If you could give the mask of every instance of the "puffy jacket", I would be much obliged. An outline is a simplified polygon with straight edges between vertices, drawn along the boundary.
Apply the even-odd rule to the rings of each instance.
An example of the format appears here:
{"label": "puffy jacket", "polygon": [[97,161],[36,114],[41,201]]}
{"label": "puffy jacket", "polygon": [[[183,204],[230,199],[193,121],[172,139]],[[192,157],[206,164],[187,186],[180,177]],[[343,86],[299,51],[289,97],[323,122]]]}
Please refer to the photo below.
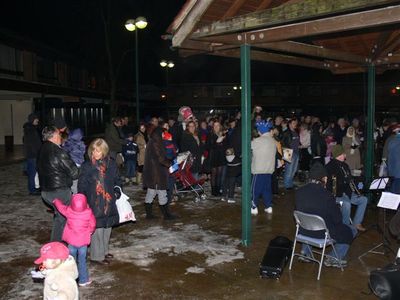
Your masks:
{"label": "puffy jacket", "polygon": [[72,159],[77,165],[81,165],[84,161],[84,157],[86,149],[86,147],[83,141],[82,142],[83,135],[83,131],[79,128],[78,128],[74,130],[68,135],[68,138],[64,144],[63,149],[69,154]]}
{"label": "puffy jacket", "polygon": [[37,168],[38,170],[41,188],[44,191],[53,191],[59,189],[70,188],[72,185],[72,181],[78,178],[78,168],[74,162],[66,152],[58,145],[47,140],[42,146],[39,153]]}
{"label": "puffy jacket", "polygon": [[91,235],[94,231],[96,227],[96,220],[92,211],[89,207],[87,201],[86,196],[82,194],[76,194],[72,196],[72,197],[70,206],[64,205],[61,200],[55,199],[53,202],[59,212],[66,217],[67,221],[64,230],[63,234],[62,239],[69,244],[78,247],[84,246],[90,244]]}

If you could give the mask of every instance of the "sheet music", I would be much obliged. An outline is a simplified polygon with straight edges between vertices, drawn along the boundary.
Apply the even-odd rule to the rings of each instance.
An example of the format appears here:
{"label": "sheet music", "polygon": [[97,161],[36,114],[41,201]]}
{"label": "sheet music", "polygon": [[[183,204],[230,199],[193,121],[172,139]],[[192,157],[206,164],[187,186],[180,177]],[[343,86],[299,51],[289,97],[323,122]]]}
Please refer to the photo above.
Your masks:
{"label": "sheet music", "polygon": [[370,186],[369,188],[370,190],[374,190],[385,189],[386,186],[389,180],[389,178],[385,177],[381,177],[383,178],[379,178],[372,181]]}
{"label": "sheet music", "polygon": [[397,210],[398,207],[400,202],[400,195],[391,193],[389,192],[382,192],[381,198],[380,199],[377,205],[379,207],[395,210]]}

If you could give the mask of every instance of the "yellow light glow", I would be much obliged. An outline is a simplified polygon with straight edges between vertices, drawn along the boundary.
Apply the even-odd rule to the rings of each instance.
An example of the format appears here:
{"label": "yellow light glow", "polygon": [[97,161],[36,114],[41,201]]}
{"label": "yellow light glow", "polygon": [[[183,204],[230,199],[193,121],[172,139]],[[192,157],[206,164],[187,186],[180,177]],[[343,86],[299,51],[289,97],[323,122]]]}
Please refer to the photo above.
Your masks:
{"label": "yellow light glow", "polygon": [[170,68],[173,68],[174,67],[174,63],[171,61],[169,61],[167,66]]}
{"label": "yellow light glow", "polygon": [[167,65],[167,61],[166,60],[162,60],[160,63],[161,68],[162,67],[166,67]]}
{"label": "yellow light glow", "polygon": [[127,20],[125,24],[125,28],[129,31],[134,31],[136,28],[135,24],[135,20],[131,19]]}
{"label": "yellow light glow", "polygon": [[144,29],[147,25],[148,24],[146,18],[142,17],[138,17],[137,19],[136,17],[136,21],[135,23],[136,27],[138,27],[140,29]]}

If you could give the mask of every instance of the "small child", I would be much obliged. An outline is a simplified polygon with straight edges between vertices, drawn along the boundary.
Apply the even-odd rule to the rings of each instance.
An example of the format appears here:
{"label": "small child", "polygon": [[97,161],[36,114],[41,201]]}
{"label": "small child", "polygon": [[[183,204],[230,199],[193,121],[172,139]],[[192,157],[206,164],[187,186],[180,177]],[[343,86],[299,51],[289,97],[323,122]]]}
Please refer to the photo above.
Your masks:
{"label": "small child", "polygon": [[241,171],[241,161],[240,157],[236,156],[233,148],[228,148],[225,153],[226,155],[227,164],[226,177],[224,187],[223,197],[221,199],[222,201],[226,201],[229,203],[235,203],[234,196],[235,185],[237,180],[236,180],[239,175],[240,177]]}
{"label": "small child", "polygon": [[[71,158],[79,168],[84,161],[84,157],[86,149],[86,147],[83,141],[82,142],[83,135],[83,131],[79,128],[72,130],[69,134],[67,139],[63,145],[63,149],[69,154]],[[73,194],[77,194],[77,184],[78,180],[77,179],[73,181],[73,184],[71,188]]]}
{"label": "small child", "polygon": [[[172,135],[166,130],[164,130],[162,134],[163,144],[166,151],[166,156],[169,160],[173,161],[176,159],[177,155],[177,148],[174,143]],[[173,200],[173,192],[175,184],[175,179],[170,170],[168,178],[167,196],[168,200],[168,204],[172,204]]]}
{"label": "small child", "polygon": [[64,230],[62,238],[68,245],[69,253],[78,261],[79,279],[79,286],[86,286],[91,284],[88,274],[86,263],[87,248],[90,243],[91,234],[94,232],[96,225],[96,220],[92,210],[88,207],[86,196],[79,193],[72,196],[72,197],[70,206],[66,206],[59,199],[55,199],[53,203],[59,212],[66,217],[67,221]]}
{"label": "small child", "polygon": [[54,299],[77,300],[80,298],[76,281],[78,274],[76,263],[73,257],[69,255],[69,250],[65,245],[59,242],[51,242],[42,246],[40,252],[40,256],[34,263],[42,266],[42,273],[45,277],[43,295],[43,299]]}
{"label": "small child", "polygon": [[125,179],[126,183],[132,182],[132,184],[134,183],[134,179],[136,171],[136,163],[137,159],[138,147],[136,143],[134,141],[134,137],[133,133],[129,133],[126,140],[126,144],[123,147],[122,151],[124,159],[126,171],[126,175]]}

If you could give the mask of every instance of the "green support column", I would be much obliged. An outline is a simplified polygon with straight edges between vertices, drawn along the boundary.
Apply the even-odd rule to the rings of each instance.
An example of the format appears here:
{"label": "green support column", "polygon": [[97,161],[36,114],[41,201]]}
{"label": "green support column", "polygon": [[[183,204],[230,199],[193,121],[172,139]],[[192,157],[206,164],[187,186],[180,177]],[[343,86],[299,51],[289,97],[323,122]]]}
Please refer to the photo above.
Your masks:
{"label": "green support column", "polygon": [[368,89],[367,120],[367,127],[366,144],[367,148],[365,160],[365,173],[367,187],[373,179],[374,174],[373,169],[374,171],[374,133],[375,111],[375,65],[368,65],[368,84],[367,91]]}
{"label": "green support column", "polygon": [[241,45],[240,51],[241,69],[241,108],[242,142],[242,244],[248,247],[251,243],[251,164],[251,146],[250,148],[251,140],[251,95],[250,56],[250,45]]}

